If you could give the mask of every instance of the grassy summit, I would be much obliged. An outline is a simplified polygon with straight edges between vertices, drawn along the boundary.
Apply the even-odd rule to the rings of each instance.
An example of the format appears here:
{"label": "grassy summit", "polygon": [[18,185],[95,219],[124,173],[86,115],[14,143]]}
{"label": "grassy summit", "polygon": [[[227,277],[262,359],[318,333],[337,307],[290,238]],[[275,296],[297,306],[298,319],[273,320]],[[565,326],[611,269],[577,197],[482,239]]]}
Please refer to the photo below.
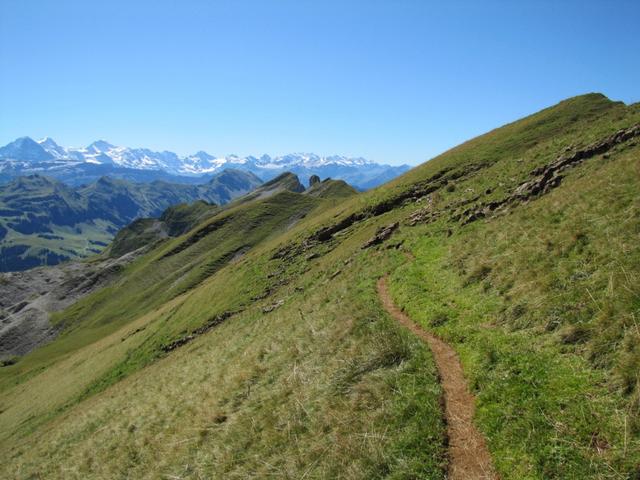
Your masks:
{"label": "grassy summit", "polygon": [[344,188],[333,186],[317,196],[283,190],[235,202],[182,235],[161,242],[125,269],[116,283],[89,296],[55,317],[68,329],[56,341],[0,370],[0,440],[3,476],[10,478],[116,478],[120,477],[239,478],[444,478],[448,461],[440,389],[430,351],[386,315],[376,295],[376,279],[389,272],[389,291],[410,316],[456,348],[477,401],[476,421],[502,478],[635,478],[640,472],[640,346],[639,319],[640,232],[639,135],[628,129],[640,123],[640,106],[612,102],[597,93],[571,99],[464,143],[382,187],[363,194],[344,196]]}

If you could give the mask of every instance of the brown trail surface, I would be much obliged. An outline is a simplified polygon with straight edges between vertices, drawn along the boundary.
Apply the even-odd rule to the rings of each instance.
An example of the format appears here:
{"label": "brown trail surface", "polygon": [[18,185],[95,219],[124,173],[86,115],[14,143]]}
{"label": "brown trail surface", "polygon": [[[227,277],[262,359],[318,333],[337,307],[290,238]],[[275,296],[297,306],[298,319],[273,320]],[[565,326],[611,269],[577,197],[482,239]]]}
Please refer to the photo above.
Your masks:
{"label": "brown trail surface", "polygon": [[458,357],[452,347],[434,335],[424,330],[416,324],[402,311],[394,303],[388,291],[386,276],[379,279],[377,286],[379,296],[385,308],[392,317],[427,343],[433,353],[444,392],[445,414],[447,423],[449,464],[447,478],[451,480],[495,480],[499,478],[494,469],[484,438],[476,428],[473,421],[475,407],[473,396],[470,392]]}

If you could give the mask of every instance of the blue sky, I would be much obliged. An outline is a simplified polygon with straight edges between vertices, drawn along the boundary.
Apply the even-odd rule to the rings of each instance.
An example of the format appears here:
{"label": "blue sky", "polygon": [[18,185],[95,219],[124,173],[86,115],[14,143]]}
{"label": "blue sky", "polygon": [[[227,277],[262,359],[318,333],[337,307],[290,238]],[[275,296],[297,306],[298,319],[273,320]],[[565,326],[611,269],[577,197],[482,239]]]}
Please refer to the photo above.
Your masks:
{"label": "blue sky", "polygon": [[512,1],[478,2],[282,0],[78,1],[0,0],[0,145],[26,134],[35,138],[49,135],[64,145],[83,146],[100,137],[120,145],[190,153],[202,149],[217,155],[303,152],[362,156],[385,163],[419,163],[471,137],[575,95],[595,91],[628,103],[640,101],[640,1]]}

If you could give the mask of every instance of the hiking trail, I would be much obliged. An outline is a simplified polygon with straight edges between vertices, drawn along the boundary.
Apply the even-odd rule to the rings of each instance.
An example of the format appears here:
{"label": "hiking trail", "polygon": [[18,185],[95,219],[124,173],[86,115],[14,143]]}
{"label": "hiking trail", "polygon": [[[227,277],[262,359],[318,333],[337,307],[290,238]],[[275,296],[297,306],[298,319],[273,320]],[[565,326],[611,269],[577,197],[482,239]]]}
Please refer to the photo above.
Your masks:
{"label": "hiking trail", "polygon": [[386,276],[379,279],[377,287],[379,297],[387,312],[397,321],[427,343],[433,354],[444,392],[445,416],[447,424],[449,462],[447,476],[448,480],[498,480],[484,437],[477,429],[473,422],[475,407],[474,398],[468,387],[459,358],[453,348],[436,336],[426,331],[416,324],[401,310],[394,303],[389,293]]}

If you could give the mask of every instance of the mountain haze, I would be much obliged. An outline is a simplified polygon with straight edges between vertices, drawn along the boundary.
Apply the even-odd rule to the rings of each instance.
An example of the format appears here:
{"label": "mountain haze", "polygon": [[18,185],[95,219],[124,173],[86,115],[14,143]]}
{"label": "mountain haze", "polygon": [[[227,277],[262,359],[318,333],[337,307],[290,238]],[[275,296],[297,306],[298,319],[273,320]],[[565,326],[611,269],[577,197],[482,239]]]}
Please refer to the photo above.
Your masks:
{"label": "mountain haze", "polygon": [[115,146],[104,140],[98,140],[83,148],[68,148],[60,146],[52,139],[47,137],[37,142],[28,137],[22,137],[0,149],[0,179],[35,173],[45,174],[68,182],[93,181],[96,175],[109,175],[127,178],[134,175],[139,182],[165,175],[165,179],[188,183],[193,182],[194,177],[210,176],[225,169],[238,169],[248,171],[267,181],[285,172],[295,173],[306,184],[312,175],[341,179],[362,190],[371,188],[393,178],[409,169],[407,165],[393,166],[380,164],[361,158],[353,158],[342,156],[321,156],[311,153],[298,153],[272,157],[268,155],[240,157],[235,155],[216,157],[203,151],[182,157],[170,151],[157,152],[144,148],[132,148]]}

